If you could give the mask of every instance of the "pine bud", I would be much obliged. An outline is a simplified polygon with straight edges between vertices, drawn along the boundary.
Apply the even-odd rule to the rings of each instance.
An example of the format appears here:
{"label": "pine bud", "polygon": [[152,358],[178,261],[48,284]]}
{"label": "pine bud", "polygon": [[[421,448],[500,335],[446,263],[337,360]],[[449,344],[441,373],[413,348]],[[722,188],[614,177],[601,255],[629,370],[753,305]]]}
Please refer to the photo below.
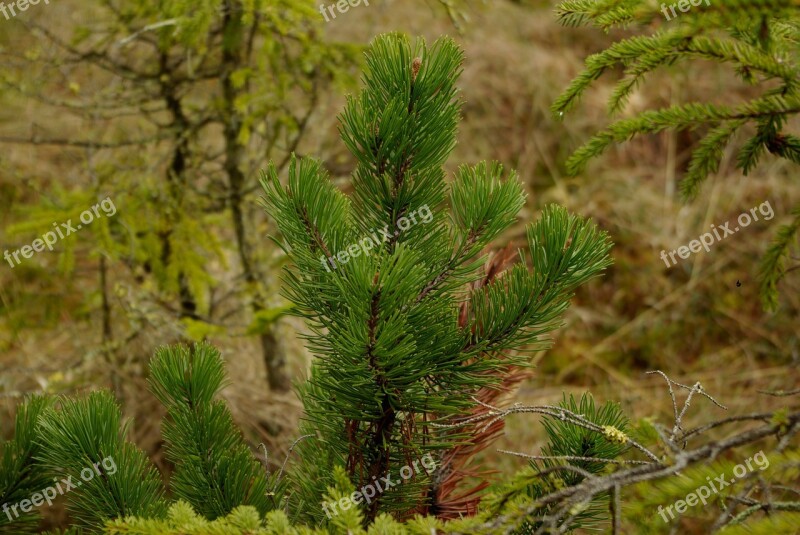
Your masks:
{"label": "pine bud", "polygon": [[414,82],[415,81],[421,66],[421,62],[422,62],[421,58],[417,57],[413,60],[412,65],[412,82]]}

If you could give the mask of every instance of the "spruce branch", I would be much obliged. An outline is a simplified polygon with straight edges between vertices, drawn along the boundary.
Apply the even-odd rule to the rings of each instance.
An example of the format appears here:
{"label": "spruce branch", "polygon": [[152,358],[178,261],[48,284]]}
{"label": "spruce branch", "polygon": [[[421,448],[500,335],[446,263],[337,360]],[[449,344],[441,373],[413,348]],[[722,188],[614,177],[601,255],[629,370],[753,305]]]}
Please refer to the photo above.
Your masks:
{"label": "spruce branch", "polygon": [[734,107],[692,103],[673,106],[659,110],[642,112],[636,117],[615,122],[602,132],[597,134],[588,142],[574,153],[567,162],[567,168],[573,175],[583,171],[589,160],[605,151],[612,143],[625,141],[638,134],[661,132],[668,129],[682,130],[687,129],[694,129],[707,124],[715,126],[726,121],[754,120],[792,115],[800,112],[800,95],[785,96],[768,96]]}
{"label": "spruce branch", "polygon": [[[650,0],[569,0],[559,3],[557,15],[562,24],[569,26],[593,25],[607,31],[613,27],[635,27],[641,34],[622,38],[602,51],[587,57],[584,68],[553,103],[551,109],[559,118],[574,108],[581,97],[602,75],[617,67],[623,68],[623,77],[615,84],[609,103],[609,113],[614,114],[623,110],[630,96],[657,70],[670,68],[679,62],[704,60],[732,70],[743,82],[756,87],[760,94],[736,106],[725,106],[711,102],[690,102],[637,113],[632,117],[614,122],[576,150],[566,163],[568,173],[575,175],[584,171],[589,161],[599,156],[613,144],[625,142],[637,136],[667,131],[702,130],[703,136],[692,152],[688,168],[679,188],[685,200],[695,198],[708,175],[717,172],[725,149],[736,142],[736,134],[748,127],[755,127],[756,133],[737,148],[737,167],[747,174],[768,154],[800,164],[800,137],[786,131],[786,122],[800,111],[797,80],[799,64],[797,30],[800,25],[800,3],[796,0],[717,0],[670,21],[664,4]],[[785,247],[797,231],[797,225],[781,228],[775,243],[761,262],[761,294],[766,310],[777,309],[777,284],[785,274],[782,269]]]}
{"label": "spruce branch", "polygon": [[800,232],[800,207],[796,207],[792,213],[793,219],[791,223],[780,228],[773,242],[768,249],[761,262],[759,273],[759,280],[762,298],[765,307],[771,311],[777,310],[778,304],[778,283],[789,271],[785,266],[786,260],[793,248],[796,247],[797,237]]}

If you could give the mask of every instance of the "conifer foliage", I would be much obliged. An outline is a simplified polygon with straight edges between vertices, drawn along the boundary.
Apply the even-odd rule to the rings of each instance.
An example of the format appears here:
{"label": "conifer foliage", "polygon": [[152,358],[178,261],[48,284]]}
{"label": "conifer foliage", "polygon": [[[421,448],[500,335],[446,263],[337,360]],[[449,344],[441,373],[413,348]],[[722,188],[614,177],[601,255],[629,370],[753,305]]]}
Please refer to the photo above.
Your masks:
{"label": "conifer foliage", "polygon": [[[221,354],[209,344],[160,348],[150,363],[150,390],[168,410],[162,428],[166,457],[175,469],[167,487],[144,453],[125,439],[127,427],[112,395],[104,391],[55,399],[33,398],[19,408],[16,438],[0,451],[0,503],[29,496],[56,476],[78,476],[107,457],[115,459],[115,474],[101,472],[65,496],[77,530],[123,534],[190,533],[431,533],[461,514],[467,518],[447,524],[455,532],[476,533],[493,511],[476,511],[484,485],[462,490],[473,456],[498,435],[501,425],[483,429],[466,421],[488,415],[481,412],[526,377],[530,354],[548,345],[544,336],[558,327],[575,289],[610,265],[608,236],[594,225],[552,204],[527,229],[524,247],[489,255],[495,240],[514,224],[525,201],[521,183],[496,162],[461,167],[448,182],[442,166],[455,144],[460,105],[455,85],[464,55],[451,39],[440,39],[431,46],[392,33],[377,38],[368,53],[362,92],[349,99],[341,120],[342,137],[358,160],[350,198],[335,188],[317,160],[292,158],[285,186],[279,181],[277,167],[270,165],[263,178],[266,208],[276,221],[290,264],[285,271],[284,292],[309,324],[308,347],[317,355],[309,379],[298,388],[307,413],[300,432],[310,436],[300,444],[287,476],[268,474],[250,451],[218,394],[226,381]],[[584,435],[569,422],[553,420],[546,425],[554,455],[619,455],[625,448],[610,447],[608,437]],[[581,404],[582,422],[626,428],[618,409]],[[376,490],[370,500],[343,508],[342,501],[369,484]],[[547,489],[521,479],[527,503]],[[34,529],[36,517],[16,520],[11,530]],[[326,504],[339,504],[330,517],[324,512]],[[585,467],[590,472],[603,470],[604,462]]]}
{"label": "conifer foliage", "polygon": [[[84,398],[62,398],[58,407],[51,407],[39,419],[36,433],[40,448],[39,463],[47,473],[74,481],[74,488],[70,489],[68,483],[64,483],[63,490],[71,516],[79,527],[99,530],[109,518],[139,515],[144,516],[162,516],[166,508],[160,476],[143,451],[124,439],[128,425],[122,423],[121,409],[108,391],[92,392]],[[94,465],[103,466],[104,459],[111,459],[116,467],[113,474],[109,471],[100,469],[94,474]],[[86,469],[91,477],[84,475]]]}
{"label": "conifer foliage", "polygon": [[[613,144],[626,141],[637,135],[673,130],[700,129],[704,136],[693,151],[681,188],[684,198],[694,198],[708,175],[717,172],[725,149],[741,131],[747,138],[736,147],[736,164],[746,176],[767,153],[800,164],[800,138],[786,131],[787,122],[800,112],[800,93],[798,83],[800,52],[797,35],[800,24],[800,11],[795,0],[718,0],[678,12],[679,17],[669,17],[670,4],[648,0],[567,0],[559,4],[558,17],[567,26],[593,25],[604,30],[631,26],[652,33],[623,38],[605,50],[588,57],[582,71],[551,107],[558,117],[573,109],[582,95],[604,74],[619,67],[624,72],[610,96],[608,107],[611,114],[622,111],[633,92],[656,70],[694,60],[713,62],[732,69],[744,83],[758,88],[760,95],[737,105],[691,102],[638,113],[632,117],[617,120],[578,149],[566,163],[570,174],[579,174],[591,159],[598,156]],[[793,210],[793,222],[781,229],[761,264],[761,292],[767,309],[778,308],[777,284],[786,272],[785,263],[800,226],[799,206]]]}
{"label": "conifer foliage", "polygon": [[[0,445],[0,505],[17,503],[49,484],[51,479],[34,461],[40,451],[40,447],[36,440],[35,428],[37,420],[51,403],[47,398],[38,396],[28,399],[17,408],[14,439]],[[22,512],[19,518],[3,513],[0,517],[0,533],[31,533],[38,523],[38,514]]]}
{"label": "conifer foliage", "polygon": [[176,466],[171,481],[173,495],[191,504],[197,512],[212,520],[228,514],[237,506],[252,504],[261,515],[272,508],[267,493],[267,477],[262,466],[251,454],[234,423],[229,410],[223,401],[215,399],[225,380],[225,373],[219,352],[210,345],[202,344],[190,349],[183,346],[160,349],[151,363],[150,385],[153,392],[168,410],[168,418],[162,427],[167,449],[167,458]]}
{"label": "conifer foliage", "polygon": [[[471,284],[484,279],[485,250],[516,221],[525,197],[515,173],[505,173],[497,162],[460,168],[449,185],[442,167],[455,144],[460,105],[455,87],[464,55],[451,39],[441,38],[429,47],[421,40],[413,44],[401,34],[378,36],[367,54],[362,91],[349,99],[340,119],[342,138],[357,159],[350,198],[335,188],[318,162],[310,159],[292,160],[285,188],[272,165],[264,176],[265,206],[276,221],[292,264],[286,269],[284,291],[311,329],[307,344],[317,357],[308,383],[300,389],[307,416],[302,433],[314,436],[300,446],[300,463],[293,475],[298,487],[297,507],[308,519],[325,519],[318,499],[332,483],[333,466],[344,466],[356,490],[386,475],[398,475],[402,467],[429,453],[438,460],[453,458],[446,453],[471,438],[439,427],[476,406],[473,397],[483,388],[501,388],[506,374],[527,363],[530,352],[544,347],[542,336],[556,328],[575,289],[609,265],[607,236],[590,223],[556,206],[546,206],[539,219],[528,227],[526,249],[519,252],[519,258],[485,286]],[[420,476],[385,489],[363,507],[368,522],[384,511],[403,517],[414,512],[437,513],[437,484],[452,467],[440,465],[431,478]],[[419,215],[424,208],[430,216],[427,221]]]}

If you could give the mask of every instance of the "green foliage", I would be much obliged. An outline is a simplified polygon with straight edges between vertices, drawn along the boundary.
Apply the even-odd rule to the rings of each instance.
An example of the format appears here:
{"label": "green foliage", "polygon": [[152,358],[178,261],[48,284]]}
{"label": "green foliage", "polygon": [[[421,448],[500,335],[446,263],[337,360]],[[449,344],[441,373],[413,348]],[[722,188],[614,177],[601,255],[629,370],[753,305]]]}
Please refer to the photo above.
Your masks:
{"label": "green foliage", "polygon": [[248,326],[247,331],[248,334],[262,334],[268,332],[272,325],[279,319],[287,315],[294,307],[290,304],[287,304],[260,311],[254,314],[252,323]]}
{"label": "green foliage", "polygon": [[796,512],[782,512],[761,518],[746,525],[737,525],[725,528],[720,533],[727,535],[772,535],[782,533],[791,533],[795,532],[800,524],[800,513]]}
{"label": "green foliage", "polygon": [[[710,528],[723,508],[727,508],[731,515],[738,519],[719,533],[766,533],[767,526],[780,527],[797,518],[798,508],[795,491],[791,488],[800,477],[800,453],[793,451],[781,453],[773,451],[756,453],[741,449],[728,458],[690,467],[674,477],[664,480],[641,483],[631,489],[631,499],[627,500],[627,516],[640,532],[655,533],[669,533],[674,521],[665,513],[668,523],[664,521],[658,511],[679,500],[686,500],[687,496],[702,486],[710,490],[712,483],[716,492],[708,491],[707,504],[698,503],[683,516],[692,518],[693,524]],[[749,505],[770,500],[770,514],[759,519],[754,516],[763,509]],[[746,488],[749,502],[738,504],[731,498],[740,495]],[[766,496],[762,485],[752,485],[756,479],[770,486],[770,495]],[[718,480],[721,476],[730,484],[721,490]],[[793,533],[779,529],[769,533]],[[737,473],[734,469],[738,464],[742,467]]]}
{"label": "green foliage", "polygon": [[[111,519],[139,517],[145,525],[163,526],[179,520],[196,509],[202,517],[201,527],[209,520],[226,517],[219,524],[245,529],[247,522],[260,522],[260,516],[278,507],[286,493],[286,483],[267,473],[250,452],[224,403],[216,398],[226,379],[222,360],[218,351],[206,343],[187,348],[183,345],[159,349],[151,362],[150,390],[167,408],[167,418],[162,426],[167,460],[174,464],[170,489],[183,505],[173,506],[166,519],[167,503],[161,477],[142,451],[124,440],[129,425],[122,423],[120,410],[110,393],[102,391],[83,397],[60,397],[56,406],[46,397],[33,397],[18,407],[15,439],[0,447],[0,504],[13,505],[52,486],[54,497],[65,495],[67,508],[79,531],[97,532]],[[30,533],[35,531],[39,519],[36,513],[24,515],[10,523],[5,512],[0,518],[0,533]],[[277,528],[264,533],[283,533]]]}
{"label": "green foliage", "polygon": [[[36,424],[39,417],[52,403],[47,397],[35,396],[26,400],[17,407],[14,438],[7,442],[0,444],[0,506],[12,506],[24,499],[28,499],[32,494],[50,485],[50,475],[40,466],[33,461],[41,452],[40,442],[37,438]],[[39,522],[39,515],[36,509],[26,514],[17,508],[11,520],[6,512],[0,513],[0,533],[19,534],[34,532]],[[14,515],[20,513],[19,519]]]}
{"label": "green foliage", "polygon": [[381,515],[369,529],[365,530],[356,523],[350,523],[342,527],[331,527],[326,529],[292,525],[289,519],[283,511],[272,511],[261,519],[254,508],[247,506],[238,507],[228,516],[211,521],[201,517],[185,502],[179,501],[171,506],[166,519],[150,519],[133,517],[110,522],[104,532],[108,535],[430,535],[432,529],[438,525],[435,520],[418,517],[402,524],[385,515]]}
{"label": "green foliage", "polygon": [[[68,492],[64,487],[69,512],[82,528],[99,529],[108,518],[131,515],[159,517],[166,509],[160,477],[144,453],[133,444],[124,440],[128,424],[122,424],[120,408],[108,392],[94,392],[83,398],[60,398],[59,409],[50,408],[41,416],[38,433],[40,451],[38,459],[48,471],[63,478],[72,478],[77,487]],[[93,473],[91,478],[81,476],[86,469]],[[114,466],[113,473],[107,465]]]}
{"label": "green foliage", "polygon": [[[251,240],[263,230],[263,217],[253,200],[257,185],[256,170],[265,157],[281,159],[306,136],[309,118],[324,91],[353,85],[352,70],[361,46],[322,39],[322,18],[312,0],[233,0],[173,1],[135,0],[118,3],[92,0],[72,3],[75,13],[56,31],[20,24],[20,46],[9,47],[0,77],[0,94],[25,98],[26,111],[60,119],[32,136],[4,136],[2,142],[28,143],[35,151],[42,145],[55,145],[86,164],[80,177],[63,186],[58,170],[10,169],[20,193],[3,205],[3,242],[17,241],[13,250],[52,229],[52,223],[71,219],[106,195],[113,199],[120,211],[113,219],[99,218],[78,235],[59,242],[52,254],[40,253],[9,274],[8,326],[13,332],[53,324],[72,311],[77,321],[96,313],[120,319],[112,333],[119,339],[137,335],[149,325],[196,340],[208,335],[213,324],[231,329],[251,322],[251,318],[232,317],[231,308],[249,315],[280,304],[271,302],[270,251],[252,252]],[[219,281],[208,269],[210,264],[228,268],[232,258],[239,262],[230,267],[242,271],[231,278],[238,286],[230,294],[240,301],[225,303],[227,325],[218,317],[214,291]],[[41,297],[43,284],[61,299],[51,299],[48,317],[40,318]],[[247,334],[269,335],[268,324],[259,321]],[[119,300],[107,298],[117,282],[125,286]],[[56,268],[64,279],[50,289],[49,277]],[[105,272],[99,277],[92,273],[90,286],[80,277],[99,268]],[[106,275],[109,283],[91,286]],[[9,111],[19,105],[9,97]],[[106,309],[96,296],[103,293]]]}
{"label": "green foliage", "polygon": [[[335,504],[343,499],[348,500],[351,495],[356,490],[350,481],[347,472],[340,466],[335,466],[332,475],[333,486],[329,487],[323,498],[325,503],[330,504]],[[336,532],[348,533],[346,532],[353,529],[360,530],[364,522],[364,515],[361,509],[355,506],[347,508],[339,508],[329,523],[329,530]]]}
{"label": "green foliage", "polygon": [[179,501],[171,506],[165,519],[138,518],[134,517],[115,520],[109,523],[105,531],[109,535],[272,535],[288,535],[314,533],[309,530],[297,530],[290,527],[284,513],[278,511],[270,514],[265,522],[259,515],[257,510],[250,506],[238,507],[225,517],[210,521],[197,514],[187,502]]}
{"label": "green foliage", "polygon": [[760,285],[765,307],[771,310],[777,309],[778,303],[778,283],[785,273],[785,261],[789,254],[792,244],[796,241],[795,238],[800,230],[800,207],[796,207],[792,213],[793,219],[791,223],[780,228],[776,238],[767,251],[761,266]]}
{"label": "green foliage", "polygon": [[[582,172],[590,160],[598,156],[614,143],[621,143],[639,135],[672,130],[701,130],[703,137],[693,152],[681,189],[685,199],[694,198],[708,175],[717,171],[725,149],[739,133],[752,132],[752,136],[737,149],[736,163],[747,175],[767,153],[798,163],[800,159],[800,138],[785,131],[786,122],[800,112],[797,31],[800,19],[797,3],[790,0],[716,0],[709,5],[704,3],[667,21],[661,11],[662,3],[649,0],[570,0],[559,3],[558,16],[563,24],[573,26],[592,24],[606,31],[612,28],[634,26],[652,34],[622,38],[607,49],[586,58],[586,67],[552,105],[552,110],[560,116],[572,109],[591,85],[605,73],[620,67],[623,73],[609,99],[609,110],[612,115],[623,110],[631,94],[657,69],[672,67],[691,60],[706,60],[732,69],[743,82],[756,88],[759,94],[740,104],[732,105],[692,102],[638,113],[632,117],[617,120],[578,149],[567,162],[567,169],[572,175]],[[797,236],[798,226],[793,224],[783,228],[761,264],[761,288],[766,308],[777,309],[777,283],[784,275],[782,264]]]}
{"label": "green foliage", "polygon": [[225,403],[215,399],[223,385],[225,373],[221,356],[215,348],[204,343],[190,348],[180,346],[159,349],[151,362],[150,386],[154,394],[167,408],[169,418],[163,425],[162,431],[166,445],[167,459],[176,466],[170,483],[174,496],[187,502],[204,517],[212,520],[230,514],[237,506],[252,505],[261,515],[273,507],[267,494],[268,484],[264,469],[251,454],[234,422]]}
{"label": "green foliage", "polygon": [[[605,436],[570,423],[547,416],[542,420],[547,434],[548,444],[542,448],[542,455],[553,457],[569,456],[606,459],[617,459],[629,448],[626,444],[611,440]],[[559,406],[581,415],[591,422],[603,427],[610,426],[627,435],[629,424],[628,418],[624,414],[618,404],[609,401],[597,408],[591,395],[583,394],[578,402],[572,394],[567,400],[565,395]],[[601,474],[608,463],[580,460],[569,463],[591,474]],[[568,487],[574,485],[585,479],[579,473],[564,471],[561,476]],[[557,461],[549,460],[542,460],[543,468],[550,468],[557,465]]]}
{"label": "green foliage", "polygon": [[[318,499],[332,482],[333,467],[343,465],[356,490],[381,475],[397,475],[402,466],[428,453],[435,457],[466,438],[456,433],[443,433],[432,427],[474,407],[473,397],[479,389],[498,387],[508,366],[524,366],[531,352],[546,345],[543,336],[557,327],[574,289],[609,266],[607,236],[593,225],[556,206],[548,206],[527,232],[529,254],[490,284],[469,290],[471,283],[483,279],[484,249],[515,222],[525,196],[515,175],[504,176],[502,166],[494,162],[459,169],[454,184],[447,186],[442,167],[454,145],[460,107],[455,84],[461,70],[462,52],[451,39],[439,39],[429,48],[422,39],[413,44],[402,35],[392,34],[377,37],[367,55],[362,91],[349,99],[340,120],[342,137],[357,160],[351,199],[335,188],[316,160],[291,159],[287,186],[282,186],[274,165],[264,175],[265,206],[277,223],[292,265],[285,269],[284,293],[311,328],[307,346],[317,355],[309,381],[300,391],[306,411],[303,433],[315,436],[300,446],[300,464],[292,474],[298,490],[293,503],[306,520],[325,521]],[[364,508],[365,523],[375,521],[381,512],[402,515],[431,503],[431,483],[423,476],[384,491]],[[459,309],[464,302],[470,313],[459,324]]]}

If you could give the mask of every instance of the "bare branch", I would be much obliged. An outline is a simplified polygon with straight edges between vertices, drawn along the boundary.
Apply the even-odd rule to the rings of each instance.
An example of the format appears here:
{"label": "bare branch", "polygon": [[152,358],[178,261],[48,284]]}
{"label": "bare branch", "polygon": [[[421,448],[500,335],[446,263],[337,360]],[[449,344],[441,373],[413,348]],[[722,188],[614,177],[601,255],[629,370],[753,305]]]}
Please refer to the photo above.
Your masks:
{"label": "bare branch", "polygon": [[760,390],[757,392],[767,395],[778,397],[786,397],[795,395],[800,394],[800,388],[788,391],[779,390],[775,391],[766,391]]}
{"label": "bare branch", "polygon": [[649,461],[627,460],[574,456],[540,456],[499,449],[497,451],[501,453],[512,455],[533,460],[553,460],[576,461],[596,462],[601,463],[624,465],[629,464],[653,464]]}
{"label": "bare branch", "polygon": [[0,136],[0,143],[38,145],[49,145],[66,146],[80,148],[105,149],[114,149],[123,147],[149,144],[172,138],[172,134],[168,132],[143,138],[127,140],[115,142],[105,142],[86,140],[78,140],[51,138],[47,139],[32,136],[28,138],[23,138],[8,136]]}

